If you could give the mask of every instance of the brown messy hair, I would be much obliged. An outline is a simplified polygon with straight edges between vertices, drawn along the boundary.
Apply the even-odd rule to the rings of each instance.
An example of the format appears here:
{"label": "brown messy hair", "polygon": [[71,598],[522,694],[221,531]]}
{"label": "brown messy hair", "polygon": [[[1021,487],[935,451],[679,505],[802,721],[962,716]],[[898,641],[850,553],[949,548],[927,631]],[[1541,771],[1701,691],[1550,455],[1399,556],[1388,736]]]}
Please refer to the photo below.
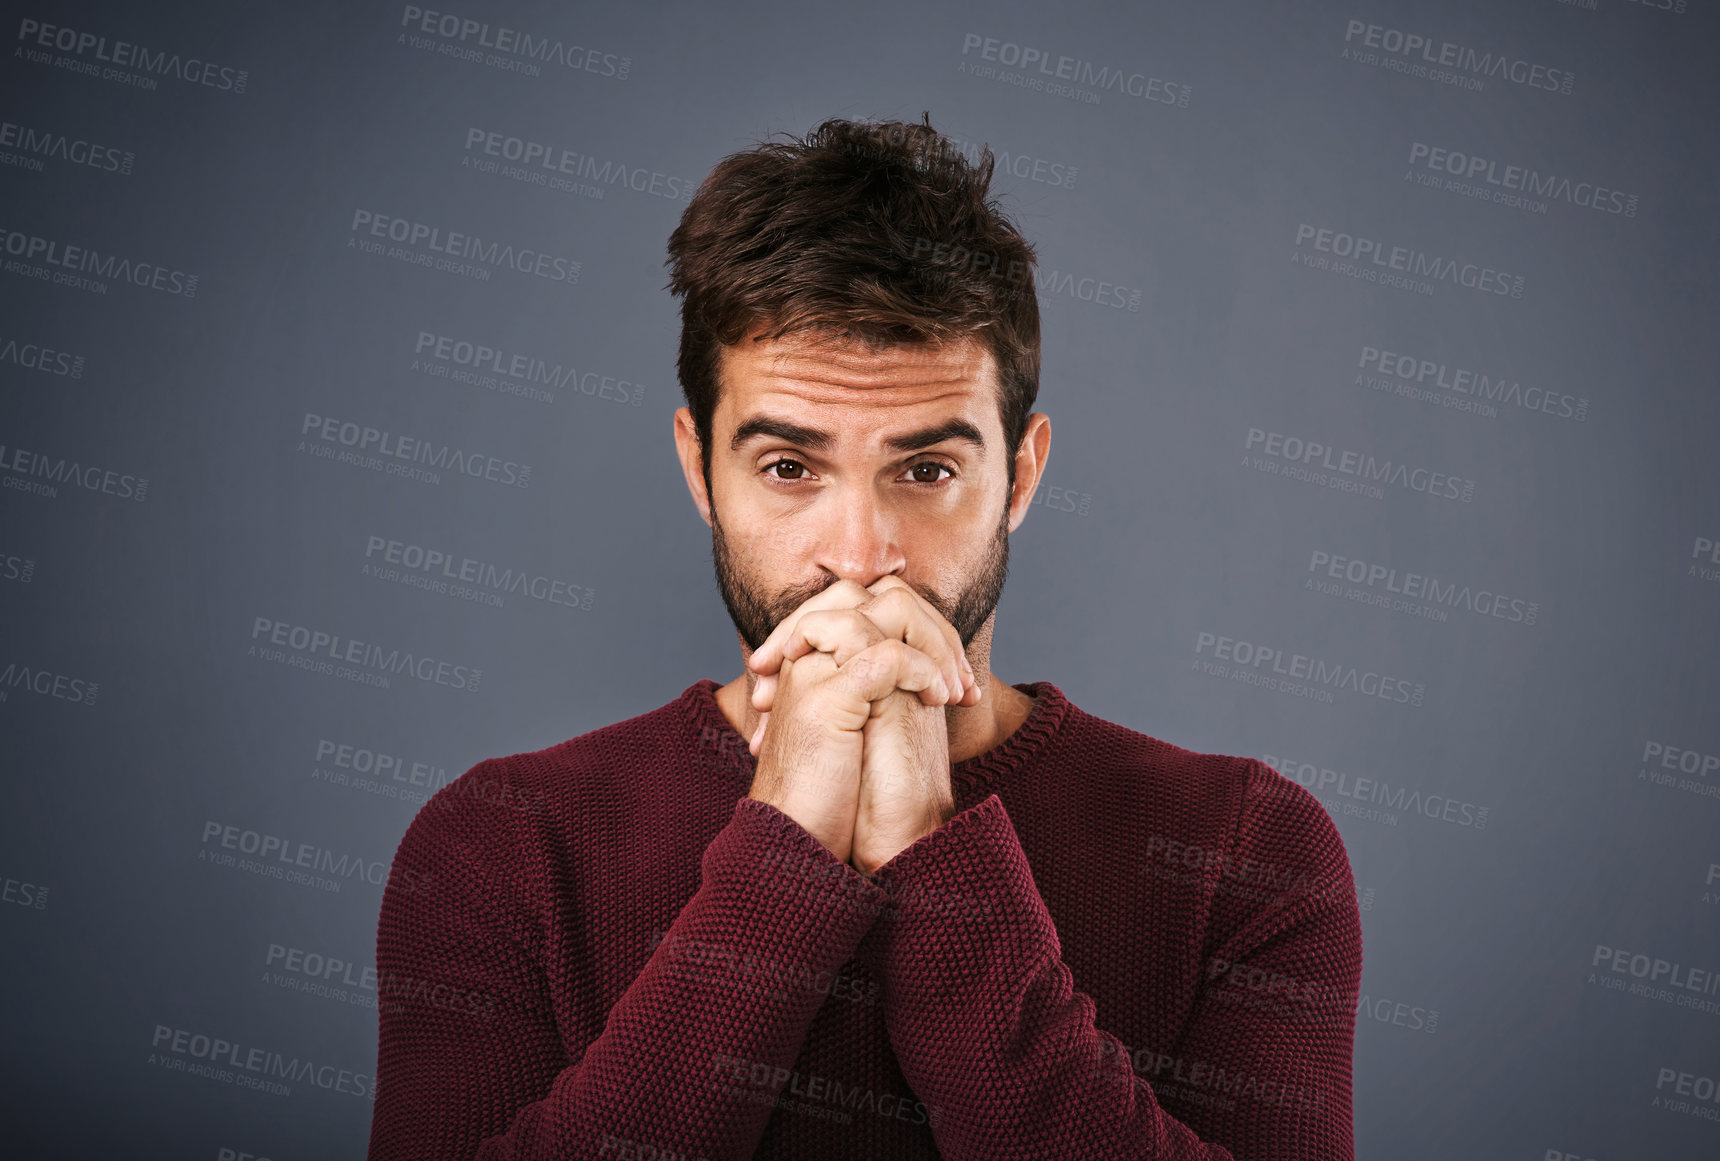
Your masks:
{"label": "brown messy hair", "polygon": [[931,127],[928,111],[920,122],[824,120],[804,138],[765,143],[723,158],[700,185],[668,241],[669,290],[682,298],[678,375],[697,433],[708,495],[711,481],[712,421],[718,398],[722,351],[756,330],[755,342],[799,331],[821,332],[877,347],[980,338],[996,361],[1009,486],[1014,489],[1014,462],[1038,388],[1040,329],[1033,273],[1035,251],[988,193],[995,160],[987,147],[972,164],[953,143]]}

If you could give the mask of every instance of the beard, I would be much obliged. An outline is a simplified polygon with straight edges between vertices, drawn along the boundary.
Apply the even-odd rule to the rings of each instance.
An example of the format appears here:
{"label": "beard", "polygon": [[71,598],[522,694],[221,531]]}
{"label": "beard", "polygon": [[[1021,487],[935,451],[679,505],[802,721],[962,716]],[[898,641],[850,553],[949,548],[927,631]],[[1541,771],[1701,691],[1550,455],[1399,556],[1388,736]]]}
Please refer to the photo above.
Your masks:
{"label": "beard", "polygon": [[[749,649],[756,652],[781,623],[803,603],[832,585],[837,578],[822,579],[791,588],[773,596],[754,585],[731,553],[714,503],[711,515],[715,571],[722,599],[737,630]],[[981,565],[973,580],[952,600],[927,587],[907,582],[951,624],[966,649],[993,613],[1001,597],[1007,575],[1009,506],[1007,502]]]}

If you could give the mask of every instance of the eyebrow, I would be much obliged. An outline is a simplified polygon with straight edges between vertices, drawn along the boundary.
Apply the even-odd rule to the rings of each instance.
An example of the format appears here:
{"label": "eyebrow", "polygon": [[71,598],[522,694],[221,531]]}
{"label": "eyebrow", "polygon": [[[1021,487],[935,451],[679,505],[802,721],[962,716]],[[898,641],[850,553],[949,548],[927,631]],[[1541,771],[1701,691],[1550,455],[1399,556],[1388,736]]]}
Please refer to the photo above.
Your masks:
{"label": "eyebrow", "polygon": [[[817,452],[829,452],[836,439],[831,433],[770,416],[761,415],[750,418],[738,426],[731,440],[731,451],[737,451],[748,441],[767,435]],[[984,437],[977,427],[962,418],[952,418],[932,426],[889,438],[884,443],[885,449],[892,452],[909,453],[924,450],[950,439],[960,440],[970,444],[983,456],[985,449]]]}

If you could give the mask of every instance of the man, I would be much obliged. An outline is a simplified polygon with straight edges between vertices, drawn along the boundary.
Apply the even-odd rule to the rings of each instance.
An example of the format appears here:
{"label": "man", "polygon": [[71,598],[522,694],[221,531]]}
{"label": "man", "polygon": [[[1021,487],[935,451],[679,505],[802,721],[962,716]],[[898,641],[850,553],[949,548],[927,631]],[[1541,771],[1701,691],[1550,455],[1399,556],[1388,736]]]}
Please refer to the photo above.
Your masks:
{"label": "man", "polygon": [[825,124],[806,137],[729,156],[704,181],[670,240],[673,292],[683,297],[676,446],[693,502],[711,527],[718,585],[742,641],[745,672],[725,686],[702,678],[665,707],[540,751],[481,762],[426,803],[402,840],[378,928],[380,1047],[370,1158],[1179,1158],[1273,1160],[1352,1158],[1351,1052],[1362,945],[1351,870],[1335,827],[1310,795],[1257,760],[1193,753],[1082,712],[1051,682],[1004,685],[987,668],[1010,534],[1024,519],[1050,450],[1048,417],[1029,411],[1037,392],[1039,332],[1030,247],[987,197],[991,154],[972,166],[925,121]]}

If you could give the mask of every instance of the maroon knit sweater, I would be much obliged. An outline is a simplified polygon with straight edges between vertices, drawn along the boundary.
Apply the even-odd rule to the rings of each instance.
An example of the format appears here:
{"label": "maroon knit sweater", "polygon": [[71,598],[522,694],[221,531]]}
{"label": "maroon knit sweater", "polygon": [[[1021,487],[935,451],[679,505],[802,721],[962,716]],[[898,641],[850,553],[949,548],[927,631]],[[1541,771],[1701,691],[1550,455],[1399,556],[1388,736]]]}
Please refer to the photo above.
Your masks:
{"label": "maroon knit sweater", "polygon": [[1351,1048],[1363,952],[1352,871],[1336,827],[1311,795],[1258,760],[1190,752],[1081,711],[1050,681],[1015,685],[1036,698],[1026,722],[998,747],[952,766],[957,814],[868,877],[838,859],[785,813],[747,797],[755,761],[714,700],[718,682],[702,678],[666,706],[536,752],[483,761],[436,793],[404,834],[383,899],[378,936],[380,1039],[370,1161],[599,1157],[625,1161],[875,1158],[1149,1158],[1326,1161],[1352,1158]]}

